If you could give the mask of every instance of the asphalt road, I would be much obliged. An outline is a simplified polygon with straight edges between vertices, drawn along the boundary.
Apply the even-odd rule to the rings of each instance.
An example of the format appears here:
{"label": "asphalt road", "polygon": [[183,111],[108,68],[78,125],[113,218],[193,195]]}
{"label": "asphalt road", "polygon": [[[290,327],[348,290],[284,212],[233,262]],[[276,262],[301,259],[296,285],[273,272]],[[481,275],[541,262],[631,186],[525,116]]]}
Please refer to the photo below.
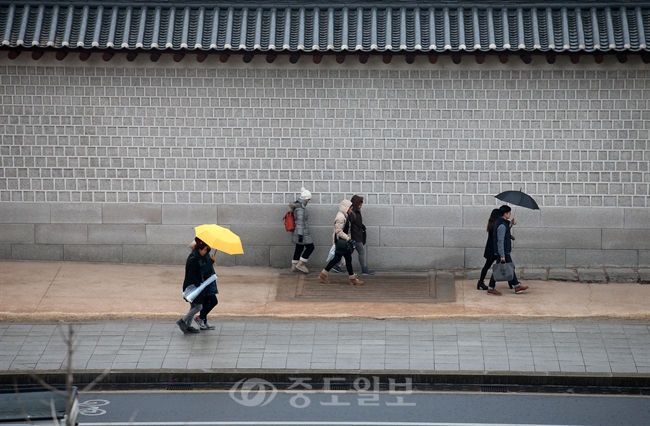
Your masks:
{"label": "asphalt road", "polygon": [[240,390],[234,391],[148,391],[88,393],[82,396],[78,423],[96,426],[180,426],[257,425],[292,426],[337,425],[432,426],[455,425],[560,425],[645,426],[650,424],[650,397],[601,395],[580,396],[565,394],[493,394],[464,392],[450,393],[433,393],[417,392],[409,393],[369,392],[306,391],[299,389],[261,392]]}

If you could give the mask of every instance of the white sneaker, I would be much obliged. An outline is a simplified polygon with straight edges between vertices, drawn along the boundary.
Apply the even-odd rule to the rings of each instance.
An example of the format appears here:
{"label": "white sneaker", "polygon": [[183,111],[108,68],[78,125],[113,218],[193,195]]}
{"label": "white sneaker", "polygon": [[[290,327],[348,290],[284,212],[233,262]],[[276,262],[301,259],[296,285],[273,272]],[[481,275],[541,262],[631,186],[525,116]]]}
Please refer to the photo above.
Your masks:
{"label": "white sneaker", "polygon": [[197,324],[198,325],[200,330],[214,330],[215,328],[215,326],[209,325],[207,322],[207,320],[203,320],[198,316],[197,315],[194,319],[194,320]]}
{"label": "white sneaker", "polygon": [[204,329],[205,325],[204,326],[204,322],[199,316],[195,316],[194,319],[194,320],[200,329]]}

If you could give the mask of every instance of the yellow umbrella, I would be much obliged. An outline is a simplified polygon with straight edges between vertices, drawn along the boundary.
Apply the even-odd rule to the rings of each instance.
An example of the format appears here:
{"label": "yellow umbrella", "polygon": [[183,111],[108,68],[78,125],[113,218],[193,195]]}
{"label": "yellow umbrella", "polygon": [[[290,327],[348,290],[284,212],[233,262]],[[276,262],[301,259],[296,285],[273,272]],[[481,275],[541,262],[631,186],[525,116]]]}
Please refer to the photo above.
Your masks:
{"label": "yellow umbrella", "polygon": [[238,236],[228,229],[214,224],[203,224],[195,228],[196,236],[207,244],[212,248],[232,255],[235,254],[244,254],[244,252],[241,241],[239,236]]}

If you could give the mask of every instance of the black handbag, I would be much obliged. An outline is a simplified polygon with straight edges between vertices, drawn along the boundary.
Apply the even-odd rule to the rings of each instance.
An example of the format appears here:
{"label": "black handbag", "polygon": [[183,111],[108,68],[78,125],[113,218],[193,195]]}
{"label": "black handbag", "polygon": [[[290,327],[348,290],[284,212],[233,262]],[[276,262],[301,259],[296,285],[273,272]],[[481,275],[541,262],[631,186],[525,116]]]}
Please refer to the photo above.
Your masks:
{"label": "black handbag", "polygon": [[337,237],[335,247],[335,252],[339,254],[345,254],[352,253],[352,245],[347,241]]}
{"label": "black handbag", "polygon": [[[341,238],[335,237],[335,252],[338,254],[352,254],[353,250],[352,244],[348,241]],[[350,221],[349,215],[344,226],[343,232],[349,235]]]}

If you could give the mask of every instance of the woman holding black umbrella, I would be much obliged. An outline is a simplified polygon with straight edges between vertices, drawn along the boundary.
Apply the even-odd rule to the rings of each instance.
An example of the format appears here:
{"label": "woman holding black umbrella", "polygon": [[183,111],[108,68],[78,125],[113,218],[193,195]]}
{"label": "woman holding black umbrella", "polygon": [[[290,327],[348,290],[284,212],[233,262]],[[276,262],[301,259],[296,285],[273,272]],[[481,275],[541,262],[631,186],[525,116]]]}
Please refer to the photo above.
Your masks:
{"label": "woman holding black umbrella", "polygon": [[[504,205],[499,208],[500,216],[496,221],[493,227],[493,250],[495,258],[502,263],[512,263],[511,252],[512,247],[511,240],[510,228],[512,224],[509,220],[511,216],[511,207]],[[528,286],[523,286],[518,280],[516,275],[513,269],[511,278],[508,282],[510,288],[514,288],[517,295],[528,289]],[[490,280],[487,293],[492,295],[499,296],[503,294],[495,289],[496,281],[493,273]]]}

